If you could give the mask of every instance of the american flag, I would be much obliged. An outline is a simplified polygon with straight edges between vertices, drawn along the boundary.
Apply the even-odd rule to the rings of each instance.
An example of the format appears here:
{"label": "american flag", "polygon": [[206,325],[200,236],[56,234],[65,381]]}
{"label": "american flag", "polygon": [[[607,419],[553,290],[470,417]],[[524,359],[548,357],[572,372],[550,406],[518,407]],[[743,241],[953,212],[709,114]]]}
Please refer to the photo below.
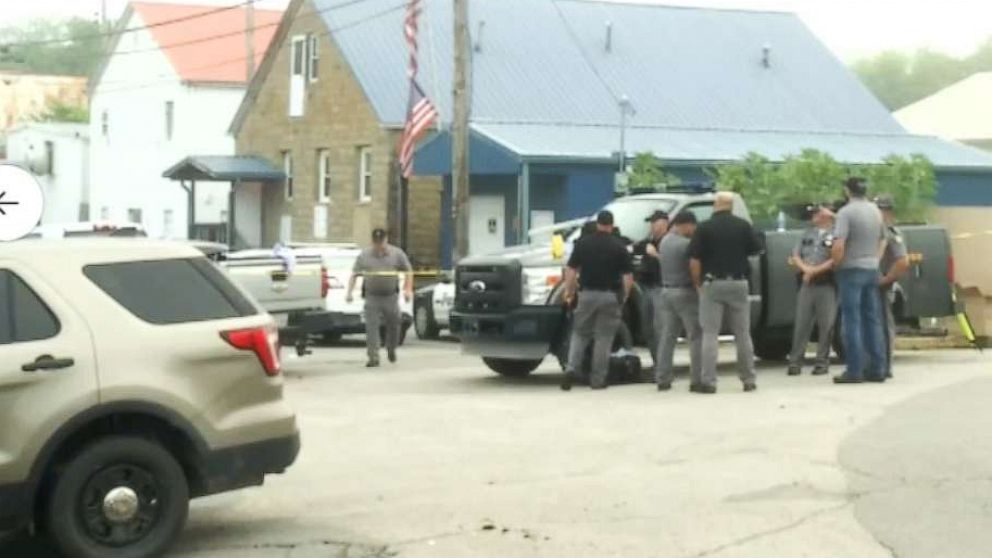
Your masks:
{"label": "american flag", "polygon": [[438,119],[439,115],[437,110],[417,83],[416,78],[418,67],[417,57],[418,51],[417,34],[421,0],[408,0],[404,23],[404,34],[409,53],[408,69],[407,73],[410,83],[410,93],[407,116],[399,147],[399,160],[401,168],[402,177],[407,179],[412,175],[413,167],[413,153],[416,142]]}
{"label": "american flag", "polygon": [[412,175],[413,167],[413,153],[416,142],[422,134],[428,130],[436,121],[439,115],[437,110],[429,100],[415,80],[411,80],[410,98],[409,109],[399,148],[399,160],[403,178],[407,179]]}

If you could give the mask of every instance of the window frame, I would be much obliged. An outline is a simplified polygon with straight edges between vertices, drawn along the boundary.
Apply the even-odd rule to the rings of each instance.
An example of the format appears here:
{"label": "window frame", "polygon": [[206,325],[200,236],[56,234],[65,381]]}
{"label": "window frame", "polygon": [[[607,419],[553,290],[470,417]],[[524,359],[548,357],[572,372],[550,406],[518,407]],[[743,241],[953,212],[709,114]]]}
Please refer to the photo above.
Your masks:
{"label": "window frame", "polygon": [[358,151],[359,164],[358,167],[358,201],[361,203],[370,203],[373,197],[372,186],[372,151],[371,146],[359,146]]}
{"label": "window frame", "polygon": [[[7,295],[6,299],[0,298],[0,305],[4,310],[0,315],[9,316],[8,328],[10,335],[10,340],[6,341],[0,336],[0,346],[46,341],[57,337],[61,334],[63,326],[52,306],[37,292],[25,278],[13,269],[0,267],[0,280],[3,284],[3,288],[0,293]],[[14,321],[15,316],[13,292],[15,279],[41,305],[50,318],[55,330],[49,336],[21,340],[17,338],[17,328]]]}
{"label": "window frame", "polygon": [[175,104],[173,100],[167,100],[165,103],[165,141],[172,141],[174,134],[174,126]]}
{"label": "window frame", "polygon": [[330,159],[330,150],[326,148],[321,148],[316,150],[317,173],[317,198],[319,203],[326,203],[330,202],[331,192]]}
{"label": "window frame", "polygon": [[312,83],[319,81],[319,44],[318,37],[313,34],[309,34],[305,37],[307,42],[306,53],[307,57],[306,70],[307,82]]}
{"label": "window frame", "polygon": [[287,149],[282,151],[283,167],[283,171],[285,175],[284,182],[284,196],[285,200],[290,201],[294,200],[295,189],[293,173],[293,161],[292,150]]}

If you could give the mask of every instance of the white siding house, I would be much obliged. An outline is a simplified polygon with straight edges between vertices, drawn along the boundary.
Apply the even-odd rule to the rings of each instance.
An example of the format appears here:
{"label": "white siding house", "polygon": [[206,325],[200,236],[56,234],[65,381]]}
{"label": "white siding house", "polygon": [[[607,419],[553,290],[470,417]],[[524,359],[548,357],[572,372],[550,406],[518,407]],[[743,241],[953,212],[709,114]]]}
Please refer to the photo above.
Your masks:
{"label": "white siding house", "polygon": [[16,125],[7,132],[7,153],[8,161],[25,167],[35,175],[42,187],[45,201],[41,224],[74,222],[88,219],[89,175],[88,171],[89,141],[87,124],[57,123],[41,123],[35,122]]}
{"label": "white siding house", "polygon": [[[101,69],[90,84],[90,174],[92,219],[142,223],[151,238],[186,238],[188,234],[188,195],[179,183],[162,178],[163,171],[190,154],[234,155],[234,141],[226,131],[243,95],[246,81],[245,14],[243,8],[216,12],[216,7],[134,2],[128,6],[117,28],[140,30],[119,33]],[[227,217],[228,183],[198,183],[196,190],[196,236],[220,239]],[[255,9],[255,58],[262,58],[282,12]],[[163,23],[175,19],[184,20],[174,24]]]}

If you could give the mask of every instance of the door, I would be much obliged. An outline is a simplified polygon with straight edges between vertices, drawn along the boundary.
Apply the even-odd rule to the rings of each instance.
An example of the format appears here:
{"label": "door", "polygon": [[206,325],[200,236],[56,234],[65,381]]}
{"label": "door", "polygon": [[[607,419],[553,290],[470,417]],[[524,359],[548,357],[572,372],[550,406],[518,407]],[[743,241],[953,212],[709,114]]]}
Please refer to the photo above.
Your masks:
{"label": "door", "polygon": [[231,239],[232,245],[237,249],[261,247],[262,241],[262,204],[261,200],[262,184],[258,183],[242,183],[234,189],[234,225],[236,229],[235,237]]}
{"label": "door", "polygon": [[[530,215],[530,230],[534,230],[555,225],[555,212],[552,210],[531,210]],[[531,243],[546,241],[550,241],[552,231],[548,231],[544,234],[540,235],[540,239],[531,238]]]}
{"label": "door", "polygon": [[0,421],[9,426],[0,430],[0,484],[23,480],[37,453],[53,432],[73,416],[98,403],[98,385],[91,337],[88,327],[81,317],[53,287],[20,263],[0,260],[0,359]]}
{"label": "door", "polygon": [[505,247],[505,205],[503,196],[472,196],[470,200],[469,219],[469,255],[485,254],[501,250]]}
{"label": "door", "polygon": [[898,282],[902,303],[901,308],[897,305],[897,319],[950,316],[954,314],[950,266],[951,248],[946,230],[942,227],[926,226],[906,226],[900,227],[910,260],[910,269]]}

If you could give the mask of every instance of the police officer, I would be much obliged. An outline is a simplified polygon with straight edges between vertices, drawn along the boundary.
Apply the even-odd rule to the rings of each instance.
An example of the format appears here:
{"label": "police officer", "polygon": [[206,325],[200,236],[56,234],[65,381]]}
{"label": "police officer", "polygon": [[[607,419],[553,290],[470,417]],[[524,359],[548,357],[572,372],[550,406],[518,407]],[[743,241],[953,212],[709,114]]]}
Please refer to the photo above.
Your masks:
{"label": "police officer", "polygon": [[820,204],[809,208],[814,212],[811,226],[807,228],[794,250],[789,260],[790,265],[798,270],[800,286],[797,298],[793,340],[788,362],[788,375],[799,375],[806,347],[815,322],[818,329],[818,346],[813,375],[822,375],[828,373],[831,336],[837,310],[837,297],[832,271],[833,264],[830,254],[833,243],[833,213],[827,204]]}
{"label": "police officer", "polygon": [[406,275],[403,287],[403,294],[406,301],[412,300],[413,292],[412,267],[406,254],[400,249],[388,243],[386,230],[377,227],[372,234],[372,245],[362,250],[355,262],[346,293],[346,300],[350,303],[353,299],[353,290],[358,276],[363,276],[364,311],[368,360],[366,367],[379,367],[380,327],[384,325],[387,356],[390,362],[396,362],[397,358],[396,352],[401,324],[401,316],[398,297],[400,272]]}
{"label": "police officer", "polygon": [[881,196],[875,199],[877,206],[881,212],[886,229],[885,234],[885,246],[880,259],[880,271],[882,275],[879,282],[882,298],[881,302],[885,318],[884,330],[886,345],[886,378],[892,378],[892,363],[896,333],[895,321],[892,307],[895,301],[895,283],[910,267],[907,249],[902,233],[895,225],[894,203],[891,197]]}
{"label": "police officer", "polygon": [[650,230],[647,237],[635,243],[632,248],[632,253],[636,256],[640,256],[641,260],[635,273],[635,278],[640,287],[647,293],[650,306],[649,316],[652,316],[653,326],[649,331],[648,346],[651,350],[655,365],[657,367],[657,344],[661,334],[661,324],[657,318],[658,307],[660,300],[662,287],[658,253],[659,243],[669,230],[669,216],[664,210],[656,210],[644,220],[650,223]]}
{"label": "police officer", "polygon": [[748,257],[759,253],[761,249],[757,236],[749,222],[732,214],[734,198],[731,192],[719,192],[715,198],[712,218],[699,225],[691,240],[689,249],[691,274],[694,285],[700,293],[700,322],[703,334],[701,352],[702,367],[700,384],[690,386],[690,391],[708,394],[716,393],[718,352],[718,337],[726,314],[736,344],[738,371],[745,392],[756,390],[753,347],[750,332],[750,307],[748,282],[750,269]]}
{"label": "police officer", "polygon": [[589,341],[594,341],[590,381],[590,388],[601,389],[607,387],[610,350],[621,321],[621,309],[628,297],[633,286],[632,261],[626,248],[612,233],[614,220],[612,212],[602,211],[596,216],[597,232],[576,243],[565,271],[564,302],[569,305],[576,294],[576,284],[580,289],[577,306],[573,314],[573,327],[565,376],[562,386],[562,390],[569,390],[581,366]]}
{"label": "police officer", "polygon": [[689,265],[688,249],[697,225],[696,215],[690,211],[681,211],[672,220],[673,229],[662,239],[658,249],[660,265],[662,288],[654,306],[655,324],[659,329],[655,360],[655,378],[659,392],[670,390],[673,379],[673,355],[680,331],[684,328],[690,349],[690,385],[702,385],[701,370],[701,340],[702,334],[699,321],[699,305],[698,294],[693,285]]}
{"label": "police officer", "polygon": [[[885,227],[879,209],[866,199],[867,185],[863,179],[851,178],[844,184],[848,202],[837,214],[835,225],[835,237],[832,253],[840,303],[841,325],[844,336],[846,371],[832,380],[839,384],[860,383],[864,381],[885,382],[885,342],[881,324],[879,256],[885,238]],[[865,352],[869,358],[865,360]]]}

